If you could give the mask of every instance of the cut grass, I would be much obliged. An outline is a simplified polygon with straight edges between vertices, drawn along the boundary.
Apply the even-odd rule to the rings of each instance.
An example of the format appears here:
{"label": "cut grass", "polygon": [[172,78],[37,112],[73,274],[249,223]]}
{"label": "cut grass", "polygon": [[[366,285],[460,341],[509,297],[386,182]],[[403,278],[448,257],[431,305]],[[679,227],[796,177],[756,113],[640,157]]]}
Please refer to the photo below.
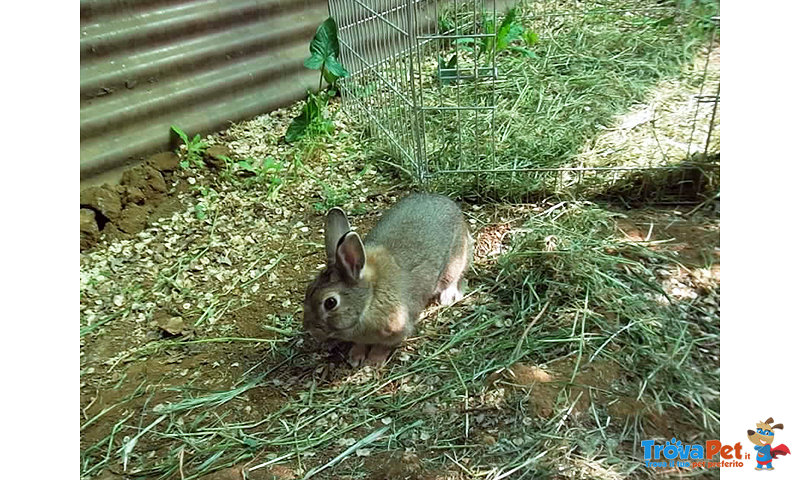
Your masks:
{"label": "cut grass", "polygon": [[[240,382],[217,388],[192,376],[188,387],[174,388],[152,377],[131,395],[90,415],[82,426],[93,438],[81,453],[82,476],[89,479],[107,469],[133,478],[196,479],[229,466],[258,475],[277,465],[291,472],[291,478],[373,478],[390,475],[380,466],[385,454],[413,452],[420,470],[444,478],[593,478],[654,477],[659,472],[643,467],[638,441],[673,434],[685,442],[717,437],[719,428],[719,322],[717,285],[695,298],[677,298],[663,288],[658,272],[686,270],[656,243],[622,241],[614,233],[615,214],[588,203],[558,203],[509,233],[508,249],[497,263],[479,266],[466,302],[428,311],[419,329],[384,369],[355,371],[332,361],[300,335],[299,312],[264,319],[269,339],[233,334],[230,315],[257,295],[249,289],[306,253],[287,233],[297,229],[252,228],[257,221],[272,222],[281,217],[259,210],[265,217],[242,219],[222,204],[258,193],[261,184],[226,183],[237,194],[207,200],[207,219],[166,238],[178,252],[156,275],[131,281],[88,278],[107,305],[116,291],[126,291],[125,304],[116,308],[86,307],[103,314],[82,317],[81,336],[86,343],[114,324],[135,325],[135,316],[151,319],[155,303],[183,308],[200,338],[171,340],[129,337],[122,352],[104,362],[119,388],[128,372],[123,361],[147,355],[154,364],[202,349],[224,365],[224,344],[252,343],[257,360],[242,355]],[[598,137],[598,125],[608,128],[663,80],[681,78],[675,97],[698,78],[696,68],[685,79],[681,73],[704,40],[689,17],[661,23],[666,9],[628,16],[625,3],[616,1],[589,15],[552,15],[555,2],[541,4],[545,12],[522,6],[521,14],[539,33],[537,60],[506,52],[497,57],[505,77],[499,86],[497,127],[504,144],[498,156],[506,167],[601,165],[629,164],[632,155],[601,156],[593,146],[608,148],[618,143]],[[331,155],[341,136],[310,137],[286,151],[282,196],[306,188],[303,201],[322,209],[359,198],[358,174],[336,175],[337,158]],[[551,189],[549,175],[496,174],[453,177],[432,186],[459,196],[494,196]],[[479,156],[461,159],[452,148],[453,133],[443,115],[438,121],[439,167],[488,167]],[[229,260],[230,247],[244,236],[282,233],[289,250],[239,248],[242,257]],[[151,259],[128,246],[115,253],[122,259],[107,266],[112,271]],[[193,269],[205,259],[223,263],[220,280]],[[357,141],[345,154],[361,159],[363,145]],[[271,287],[282,296],[289,282],[282,277]],[[266,199],[265,206],[286,208],[280,197]],[[684,150],[664,147],[671,162]],[[208,366],[203,375],[224,375]],[[110,425],[104,431],[92,431],[100,422]],[[614,194],[629,197],[633,191],[621,189]],[[199,232],[208,242],[190,241]],[[397,185],[379,192],[387,196]]]}
{"label": "cut grass", "polygon": [[[456,82],[442,86],[435,73],[439,56],[450,57],[455,48],[429,53],[423,62],[422,103],[427,106],[466,107],[496,105],[494,119],[489,111],[426,110],[424,117],[430,188],[461,197],[508,198],[566,190],[560,172],[524,173],[526,169],[573,167],[658,166],[678,164],[697,152],[703,153],[711,110],[709,103],[697,115],[694,94],[714,95],[713,84],[719,81],[718,70],[706,74],[705,60],[712,27],[710,18],[719,12],[716,2],[682,2],[677,6],[657,1],[633,2],[623,0],[583,2],[579,12],[563,1],[521,2],[518,6],[518,23],[538,34],[538,42],[530,48],[532,56],[507,49],[496,56],[499,79],[495,82]],[[633,143],[604,134],[618,130],[626,114],[648,103],[660,108],[658,89],[667,89],[672,101],[685,102],[685,107],[648,118]],[[458,66],[469,71],[476,65],[483,66],[484,60],[462,50]],[[718,136],[712,135],[711,154],[719,152]],[[579,183],[574,175],[565,181],[569,186]],[[401,159],[391,162],[409,168]],[[604,148],[593,148],[599,140]],[[453,175],[451,171],[473,172]]]}
{"label": "cut grass", "polygon": [[[173,478],[179,470],[190,480],[221,468],[252,462],[244,470],[283,465],[302,478],[362,478],[369,473],[361,463],[372,456],[408,450],[416,453],[425,472],[448,472],[448,478],[533,478],[556,475],[607,478],[655,476],[654,470],[644,468],[638,446],[642,439],[664,437],[662,423],[685,442],[718,436],[719,312],[707,310],[698,302],[675,299],[664,293],[655,271],[680,267],[673,256],[655,249],[659,244],[623,241],[614,236],[614,214],[587,203],[560,203],[533,217],[511,235],[510,250],[496,263],[478,272],[478,287],[466,302],[451,308],[431,309],[420,325],[420,331],[381,373],[345,370],[332,378],[295,344],[277,344],[263,363],[274,366],[264,375],[231,390],[194,396],[143,412],[139,424],[153,427],[148,431],[117,427],[115,436],[97,446],[95,461],[109,463],[103,449],[126,436],[139,440],[126,456],[131,477]],[[251,403],[246,392],[256,388],[278,388],[299,376],[305,387],[293,390],[274,409],[253,420],[241,422],[237,413]],[[548,372],[551,382],[531,382],[522,375],[533,368]],[[549,399],[547,415],[534,408],[543,397]],[[85,469],[96,471],[85,458]]]}

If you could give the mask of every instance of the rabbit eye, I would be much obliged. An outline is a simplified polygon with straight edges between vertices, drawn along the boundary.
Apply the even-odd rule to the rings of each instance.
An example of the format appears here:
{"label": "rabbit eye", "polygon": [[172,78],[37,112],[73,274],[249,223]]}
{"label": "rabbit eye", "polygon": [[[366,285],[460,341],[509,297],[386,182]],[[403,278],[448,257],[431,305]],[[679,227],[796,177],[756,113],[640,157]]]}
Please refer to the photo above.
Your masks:
{"label": "rabbit eye", "polygon": [[325,309],[329,311],[334,309],[338,305],[338,301],[337,298],[332,296],[333,297],[329,297],[324,300],[324,305]]}

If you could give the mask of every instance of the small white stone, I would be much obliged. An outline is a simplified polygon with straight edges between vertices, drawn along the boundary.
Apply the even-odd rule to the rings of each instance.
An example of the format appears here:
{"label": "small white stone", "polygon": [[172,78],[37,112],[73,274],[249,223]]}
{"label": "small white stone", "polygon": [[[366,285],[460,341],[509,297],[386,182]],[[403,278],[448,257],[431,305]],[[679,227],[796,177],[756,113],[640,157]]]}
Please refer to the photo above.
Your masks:
{"label": "small white stone", "polygon": [[344,439],[340,439],[337,443],[343,446],[351,446],[355,444],[356,442],[357,441],[353,438],[342,438]]}

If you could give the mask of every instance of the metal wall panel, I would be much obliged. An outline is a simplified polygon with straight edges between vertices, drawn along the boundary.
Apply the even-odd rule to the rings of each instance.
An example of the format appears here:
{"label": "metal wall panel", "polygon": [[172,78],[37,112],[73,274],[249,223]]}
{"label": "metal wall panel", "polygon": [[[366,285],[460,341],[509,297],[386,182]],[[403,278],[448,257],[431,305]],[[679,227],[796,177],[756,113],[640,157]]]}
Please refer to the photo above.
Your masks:
{"label": "metal wall panel", "polygon": [[304,68],[302,62],[308,55],[308,44],[318,26],[328,15],[327,2],[323,0],[85,0],[81,2],[81,76],[80,87],[81,109],[81,180],[122,166],[142,156],[170,148],[170,125],[177,125],[189,134],[213,132],[224,128],[230,123],[264,113],[302,98],[308,88],[317,87],[318,74]]}

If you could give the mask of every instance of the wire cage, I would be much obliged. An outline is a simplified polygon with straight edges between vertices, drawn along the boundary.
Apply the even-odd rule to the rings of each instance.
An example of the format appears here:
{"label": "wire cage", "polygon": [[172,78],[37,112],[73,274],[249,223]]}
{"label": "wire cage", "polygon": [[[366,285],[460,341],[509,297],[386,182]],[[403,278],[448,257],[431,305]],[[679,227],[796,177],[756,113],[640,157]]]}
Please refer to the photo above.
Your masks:
{"label": "wire cage", "polygon": [[[396,165],[429,189],[521,194],[567,192],[575,196],[609,195],[672,203],[691,201],[718,186],[719,172],[719,15],[694,18],[679,2],[616,0],[591,0],[580,2],[545,0],[518,3],[513,9],[526,20],[525,33],[508,12],[513,3],[477,0],[329,0],[329,11],[339,26],[342,62],[352,75],[340,83],[344,108],[390,149]],[[690,48],[694,50],[692,87],[668,103],[644,94],[645,88],[625,76],[637,67],[653,88],[671,81],[666,71],[648,72],[644,58],[653,54],[652,43],[673,41],[700,25],[705,38]],[[600,130],[601,135],[573,145],[570,119],[584,116],[592,132]],[[600,58],[591,41],[608,37],[622,39]],[[593,117],[594,110],[620,113],[613,121]],[[592,82],[609,82],[625,100],[615,98],[613,89],[604,91]],[[508,45],[508,30],[517,30],[518,45]],[[669,53],[678,57],[691,47],[676,45]],[[659,130],[661,124],[674,123],[672,131]],[[506,62],[510,55],[518,55],[523,61]],[[681,110],[682,118],[674,118],[672,110]],[[498,70],[498,54],[506,57]]]}
{"label": "wire cage", "polygon": [[342,62],[352,74],[340,84],[345,109],[371,127],[376,134],[382,137],[401,162],[401,167],[421,182],[434,173],[440,162],[430,159],[447,159],[451,168],[477,161],[492,160],[494,153],[494,85],[497,75],[493,47],[495,35],[492,31],[497,12],[495,1],[443,2],[420,0],[389,1],[330,0],[329,10],[339,26]]}

